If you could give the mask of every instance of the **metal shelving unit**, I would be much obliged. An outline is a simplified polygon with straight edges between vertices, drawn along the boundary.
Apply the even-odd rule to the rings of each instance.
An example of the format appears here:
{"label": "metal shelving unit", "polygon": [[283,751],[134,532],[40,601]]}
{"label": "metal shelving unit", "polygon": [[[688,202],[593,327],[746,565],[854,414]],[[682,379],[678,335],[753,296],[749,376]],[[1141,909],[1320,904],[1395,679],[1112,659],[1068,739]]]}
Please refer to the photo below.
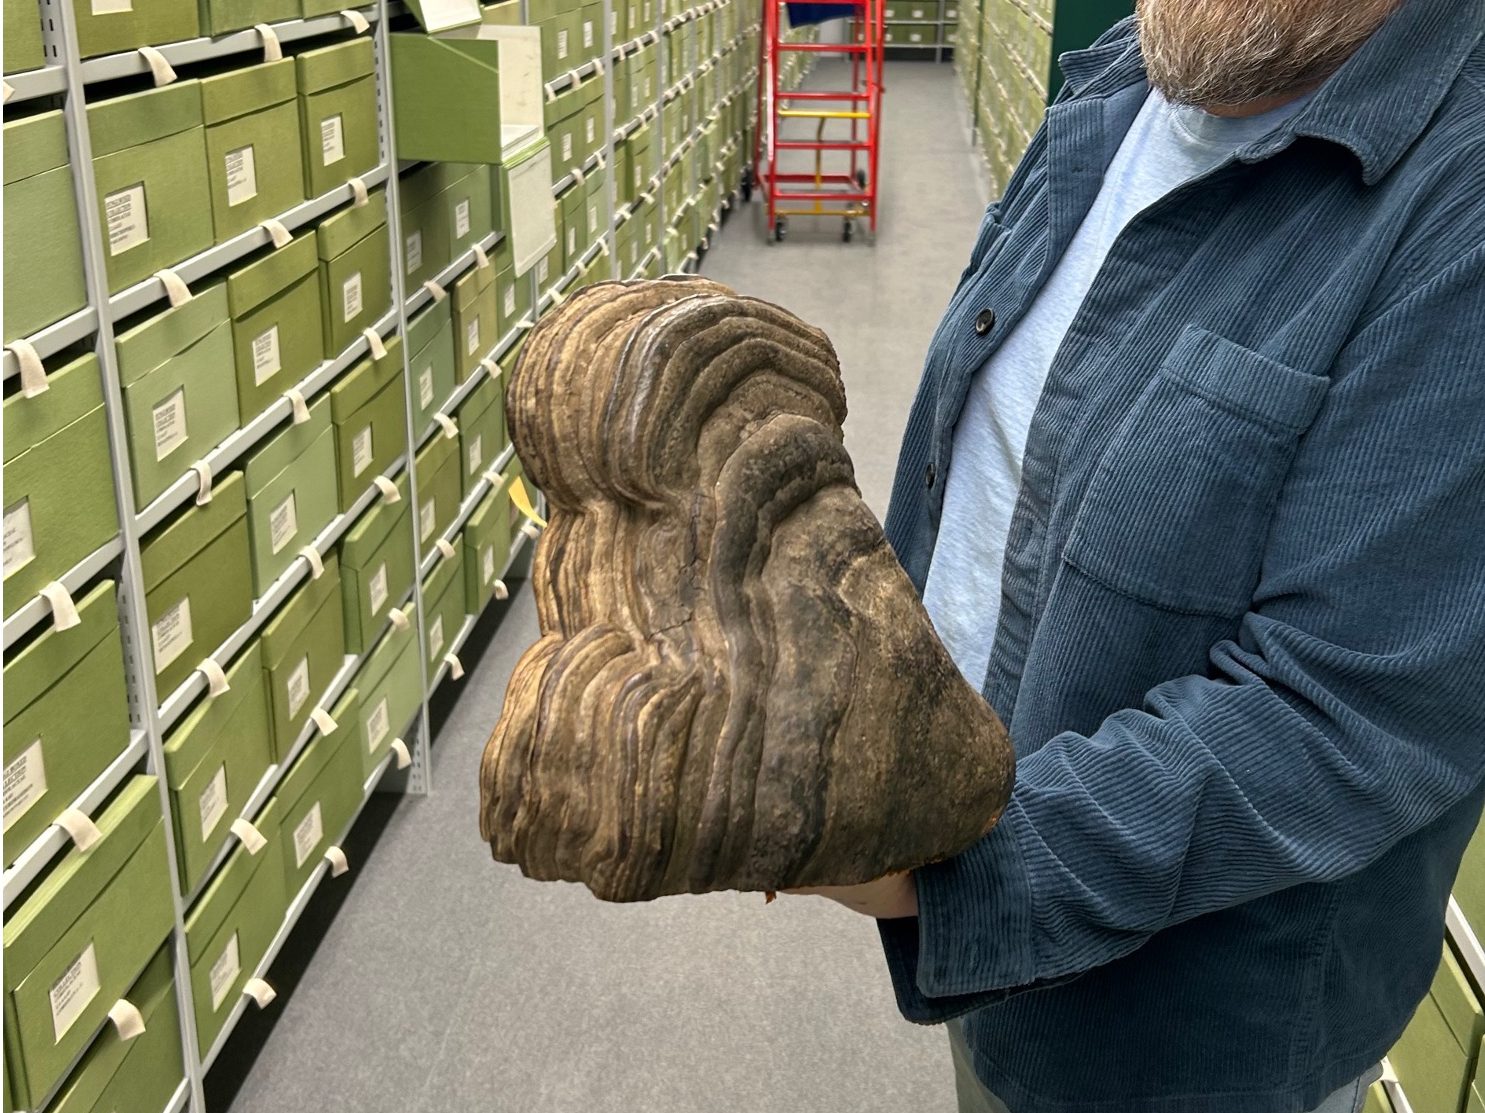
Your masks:
{"label": "metal shelving unit", "polygon": [[[188,508],[202,485],[195,468],[185,470],[165,491],[142,506],[134,502],[114,334],[116,321],[162,306],[169,293],[155,276],[118,291],[110,291],[104,266],[106,237],[98,216],[86,106],[95,85],[152,73],[149,60],[138,50],[81,60],[71,0],[39,0],[50,64],[5,78],[7,110],[45,96],[61,99],[83,246],[87,306],[26,338],[43,360],[89,343],[99,358],[120,533],[63,575],[60,582],[75,596],[104,576],[116,580],[131,730],[119,753],[71,805],[92,816],[137,772],[156,774],[162,811],[172,808],[164,773],[164,737],[209,689],[199,669],[169,693],[156,691],[143,586],[141,543],[145,534]],[[372,326],[382,339],[405,335],[408,319],[491,253],[503,239],[498,230],[463,252],[425,285],[403,289],[398,173],[388,58],[389,21],[406,13],[400,4],[380,1],[353,10],[254,29],[160,45],[157,51],[172,68],[216,61],[254,63],[277,43],[369,34],[373,44],[381,158],[359,183],[387,193],[393,308]],[[609,1],[605,3],[596,55],[546,82],[552,96],[584,81],[603,80],[603,147],[552,184],[557,199],[595,172],[616,166],[615,144],[661,114],[661,108],[744,42],[750,17],[740,8],[736,35],[623,124],[614,118],[614,65],[653,45],[662,82],[671,36],[680,27],[739,0],[709,0],[618,43],[612,42]],[[450,661],[428,662],[421,580],[442,557],[413,538],[414,583],[396,608],[408,621],[385,619],[372,648],[384,639],[417,636],[423,699],[401,735],[412,751],[408,776],[387,777],[396,755],[388,755],[363,783],[360,810],[374,790],[425,792],[430,789],[428,700],[450,677]],[[174,924],[170,941],[186,1074],[164,1113],[206,1113],[202,1078],[227,1045],[248,1000],[240,999],[211,1048],[197,1048],[184,929],[186,914],[239,843],[234,837],[216,856],[190,892],[181,891],[174,840],[167,841]],[[551,306],[558,305],[602,253],[616,258],[615,232],[630,213],[617,211],[615,174],[607,174],[605,188],[606,226],[567,269],[539,289],[535,267],[526,276],[533,310],[493,344],[483,361],[494,367]],[[226,665],[315,572],[309,556],[300,556],[255,599],[250,617],[211,651],[210,659]],[[295,408],[286,394],[209,450],[200,461],[217,479],[288,425]],[[170,270],[189,285],[219,276],[272,242],[270,230],[261,225],[174,264]],[[53,825],[19,853],[4,874],[4,904],[9,910],[71,846],[68,834]],[[413,380],[403,344],[407,450],[383,472],[389,481],[406,473],[411,512],[417,513],[416,451],[442,428],[438,421],[414,430]],[[370,351],[370,341],[363,336],[307,374],[294,388],[308,404],[318,400]],[[266,770],[235,817],[257,817],[319,729],[311,720],[281,759]],[[317,221],[357,199],[357,187],[345,184],[282,212],[276,219],[293,235],[311,233]],[[508,445],[470,489],[440,540],[452,544],[514,457]],[[288,906],[272,944],[254,973],[265,977],[330,867],[323,862]],[[350,508],[322,525],[311,544],[324,557],[383,494],[370,482]],[[52,617],[50,604],[39,595],[4,619],[5,649],[42,628]],[[670,153],[658,128],[648,189],[663,211],[662,175],[693,148],[703,129],[698,126]],[[313,704],[328,711],[352,682],[368,654],[350,655]],[[455,387],[435,411],[451,418],[485,377],[477,372]],[[502,579],[528,557],[532,528],[515,533]],[[481,616],[467,614],[444,656],[451,659],[466,642]],[[641,259],[641,272],[666,255],[656,244]],[[5,351],[3,378],[19,374],[17,359]],[[703,245],[693,245],[684,268],[694,267]],[[720,156],[738,149],[735,135],[719,148]],[[702,240],[716,228],[716,212]],[[739,95],[739,83],[721,101]]]}

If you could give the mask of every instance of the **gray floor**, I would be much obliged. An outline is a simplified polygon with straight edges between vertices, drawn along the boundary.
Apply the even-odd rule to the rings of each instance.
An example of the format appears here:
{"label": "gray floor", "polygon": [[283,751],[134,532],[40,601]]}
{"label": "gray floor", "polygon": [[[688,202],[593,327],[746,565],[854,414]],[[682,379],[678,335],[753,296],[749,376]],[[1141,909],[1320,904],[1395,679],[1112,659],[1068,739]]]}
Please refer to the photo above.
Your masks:
{"label": "gray floor", "polygon": [[[269,1032],[230,1108],[245,1113],[309,1110],[366,1113],[637,1113],[702,1110],[747,1113],[951,1113],[954,1097],[944,1034],[904,1023],[895,1010],[872,924],[821,900],[788,897],[766,908],[758,895],[671,899],[633,908],[603,905],[576,886],[535,884],[492,862],[476,831],[476,765],[518,651],[536,635],[529,590],[515,598],[492,645],[470,675],[434,750],[435,793],[368,817],[385,825],[350,886],[303,930],[320,937],[312,960],[274,976],[293,984],[271,1026],[237,1034],[234,1045]],[[879,513],[885,508],[895,451],[926,345],[967,251],[982,205],[961,127],[950,66],[902,63],[889,66],[881,233],[876,244],[841,244],[839,221],[821,222],[816,232],[796,219],[786,244],[766,247],[748,207],[733,215],[705,263],[704,274],[788,307],[832,335],[842,360],[852,409],[846,435],[868,500]]]}

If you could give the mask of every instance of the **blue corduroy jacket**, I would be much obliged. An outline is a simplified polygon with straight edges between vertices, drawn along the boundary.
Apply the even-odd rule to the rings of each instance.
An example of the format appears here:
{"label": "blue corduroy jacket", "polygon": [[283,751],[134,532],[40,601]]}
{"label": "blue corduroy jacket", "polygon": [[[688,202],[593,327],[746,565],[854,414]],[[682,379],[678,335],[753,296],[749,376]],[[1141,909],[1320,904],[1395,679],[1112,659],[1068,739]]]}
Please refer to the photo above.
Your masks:
{"label": "blue corduroy jacket", "polygon": [[[1006,552],[1001,611],[983,693],[1007,724],[1018,755],[1018,783],[1003,821],[970,851],[917,873],[920,917],[880,925],[900,1010],[920,1023],[964,1016],[977,1073],[1017,1113],[1287,1113],[1307,1109],[1376,1062],[1405,1026],[1439,962],[1447,892],[1485,799],[1485,57],[1485,0],[1406,0],[1392,18],[1286,125],[1138,215],[1119,236],[1059,350],[1034,416]],[[999,203],[990,205],[960,284],[932,344],[902,446],[886,528],[892,544],[920,592],[932,557],[957,420],[973,375],[1017,323],[1073,235],[1148,88],[1132,24],[1061,60],[1067,83]]]}

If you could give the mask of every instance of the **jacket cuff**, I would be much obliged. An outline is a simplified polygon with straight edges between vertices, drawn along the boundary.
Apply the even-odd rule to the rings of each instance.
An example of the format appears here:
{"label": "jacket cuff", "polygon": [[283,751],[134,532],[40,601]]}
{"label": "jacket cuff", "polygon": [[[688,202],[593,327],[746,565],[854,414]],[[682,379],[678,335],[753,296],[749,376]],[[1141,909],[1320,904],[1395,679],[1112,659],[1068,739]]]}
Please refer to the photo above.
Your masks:
{"label": "jacket cuff", "polygon": [[906,1019],[920,1023],[938,1023],[1005,999],[1016,989],[1036,981],[1031,888],[1018,833],[1027,823],[1014,797],[997,827],[962,855],[914,871],[920,912],[917,918],[879,921],[880,932],[899,1007]]}

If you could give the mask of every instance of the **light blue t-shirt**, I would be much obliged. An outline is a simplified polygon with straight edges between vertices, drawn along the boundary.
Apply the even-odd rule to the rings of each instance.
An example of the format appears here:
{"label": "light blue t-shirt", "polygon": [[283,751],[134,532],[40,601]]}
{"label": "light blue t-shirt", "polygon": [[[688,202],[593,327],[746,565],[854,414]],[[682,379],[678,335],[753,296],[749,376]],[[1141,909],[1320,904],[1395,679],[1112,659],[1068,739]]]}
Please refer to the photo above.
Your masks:
{"label": "light blue t-shirt", "polygon": [[984,685],[1000,609],[1004,548],[1021,480],[1021,466],[1032,417],[1057,350],[1117,236],[1133,217],[1179,186],[1211,170],[1239,148],[1264,135],[1300,109],[1308,98],[1301,98],[1269,113],[1245,118],[1219,118],[1196,108],[1171,104],[1157,91],[1150,91],[1106,172],[1101,190],[1057,266],[1023,318],[975,376],[957,427],[937,541],[925,587],[924,603],[940,637],[963,674],[978,690]]}

